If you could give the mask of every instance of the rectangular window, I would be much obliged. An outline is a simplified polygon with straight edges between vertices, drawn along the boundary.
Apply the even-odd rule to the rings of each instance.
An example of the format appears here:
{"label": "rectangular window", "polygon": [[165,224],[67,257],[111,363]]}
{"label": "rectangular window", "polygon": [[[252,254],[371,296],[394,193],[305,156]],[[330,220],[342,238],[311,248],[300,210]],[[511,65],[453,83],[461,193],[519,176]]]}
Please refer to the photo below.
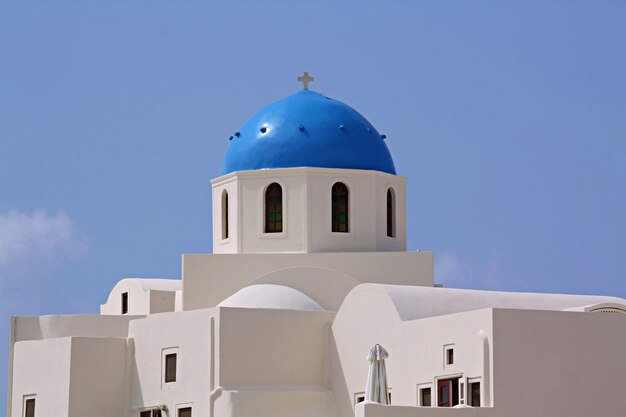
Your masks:
{"label": "rectangular window", "polygon": [[165,377],[164,382],[167,383],[175,382],[176,380],[177,356],[176,352],[171,354],[165,354]]}
{"label": "rectangular window", "polygon": [[128,292],[125,292],[121,294],[121,312],[122,314],[126,314],[128,313],[129,301]]}
{"label": "rectangular window", "polygon": [[35,398],[29,398],[25,400],[24,405],[24,417],[35,417]]}
{"label": "rectangular window", "polygon": [[419,397],[420,401],[419,405],[425,407],[431,407],[431,388],[429,387],[427,388],[421,388]]}
{"label": "rectangular window", "polygon": [[474,407],[479,407],[480,405],[481,399],[481,395],[480,382],[471,382],[469,383],[468,384],[468,393],[469,405],[473,406]]}
{"label": "rectangular window", "polygon": [[447,345],[445,346],[444,347],[444,362],[445,366],[449,366],[454,364],[454,345]]}
{"label": "rectangular window", "polygon": [[162,417],[162,415],[161,410],[157,409],[154,409],[150,410],[145,410],[140,412],[140,417]]}
{"label": "rectangular window", "polygon": [[186,408],[182,408],[178,409],[178,417],[192,417],[192,408],[190,407],[184,407]]}

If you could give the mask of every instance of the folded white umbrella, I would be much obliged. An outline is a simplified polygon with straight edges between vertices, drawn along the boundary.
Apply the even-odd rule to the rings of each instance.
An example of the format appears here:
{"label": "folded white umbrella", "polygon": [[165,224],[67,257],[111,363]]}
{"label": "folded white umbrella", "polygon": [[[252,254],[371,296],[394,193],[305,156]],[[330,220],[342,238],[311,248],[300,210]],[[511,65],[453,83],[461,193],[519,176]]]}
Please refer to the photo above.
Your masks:
{"label": "folded white umbrella", "polygon": [[367,385],[365,395],[365,402],[374,402],[382,404],[389,404],[389,400],[388,393],[386,376],[385,359],[389,356],[387,351],[380,345],[375,344],[366,358],[370,362]]}

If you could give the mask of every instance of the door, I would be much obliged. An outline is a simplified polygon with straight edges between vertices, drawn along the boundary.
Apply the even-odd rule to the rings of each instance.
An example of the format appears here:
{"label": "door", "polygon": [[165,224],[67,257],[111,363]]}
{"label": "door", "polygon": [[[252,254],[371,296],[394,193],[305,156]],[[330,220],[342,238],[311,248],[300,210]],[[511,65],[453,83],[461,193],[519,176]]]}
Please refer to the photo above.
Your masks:
{"label": "door", "polygon": [[438,388],[438,407],[450,407],[451,385],[450,380],[439,380],[437,384]]}
{"label": "door", "polygon": [[450,379],[443,379],[437,381],[437,401],[438,407],[451,407],[459,403],[459,378],[454,378]]}

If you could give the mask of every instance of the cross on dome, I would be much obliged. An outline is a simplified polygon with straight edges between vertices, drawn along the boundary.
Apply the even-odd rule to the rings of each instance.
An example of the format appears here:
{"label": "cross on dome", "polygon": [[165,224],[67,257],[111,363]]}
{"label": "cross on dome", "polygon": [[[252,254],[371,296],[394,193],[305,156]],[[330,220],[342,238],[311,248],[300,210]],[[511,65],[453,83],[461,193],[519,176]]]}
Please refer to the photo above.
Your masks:
{"label": "cross on dome", "polygon": [[309,89],[308,86],[309,83],[315,80],[315,78],[314,77],[309,75],[309,73],[305,71],[302,76],[298,77],[297,80],[303,83],[303,88],[304,90],[308,90]]}

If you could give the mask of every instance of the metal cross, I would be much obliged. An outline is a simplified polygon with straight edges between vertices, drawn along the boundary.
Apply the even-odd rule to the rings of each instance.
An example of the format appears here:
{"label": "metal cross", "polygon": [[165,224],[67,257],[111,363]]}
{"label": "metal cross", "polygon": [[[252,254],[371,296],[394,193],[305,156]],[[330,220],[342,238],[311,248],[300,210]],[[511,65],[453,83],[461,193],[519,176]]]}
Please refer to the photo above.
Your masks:
{"label": "metal cross", "polygon": [[314,77],[309,75],[309,73],[305,71],[302,76],[298,77],[297,79],[298,81],[303,83],[303,88],[304,90],[308,90],[309,89],[308,86],[309,83],[315,80],[315,78]]}

